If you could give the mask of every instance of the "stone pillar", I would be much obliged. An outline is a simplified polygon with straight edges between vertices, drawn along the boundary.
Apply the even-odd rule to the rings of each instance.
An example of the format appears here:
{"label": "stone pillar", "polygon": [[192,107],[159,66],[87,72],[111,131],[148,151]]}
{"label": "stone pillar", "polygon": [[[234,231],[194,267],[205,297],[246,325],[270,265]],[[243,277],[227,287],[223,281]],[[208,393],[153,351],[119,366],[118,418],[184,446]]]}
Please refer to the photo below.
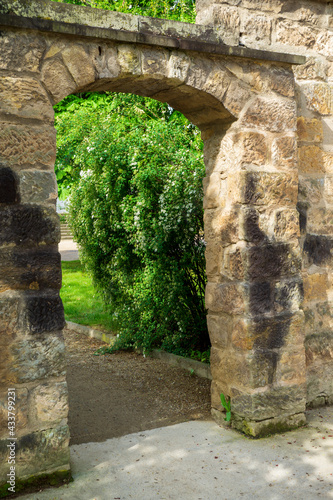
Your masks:
{"label": "stone pillar", "polygon": [[[304,415],[306,396],[303,314],[300,309],[303,293],[301,274],[301,255],[299,243],[299,217],[296,209],[298,188],[296,129],[296,106],[293,89],[289,87],[284,96],[268,95],[254,97],[241,113],[239,119],[230,128],[222,140],[218,154],[210,161],[207,154],[207,176],[205,180],[205,237],[207,244],[207,268],[208,282],[206,296],[208,323],[212,344],[211,358],[213,415],[219,419],[222,410],[220,393],[231,399],[232,426],[252,436],[259,436],[300,426],[306,421]],[[205,142],[208,148],[213,138]]]}
{"label": "stone pillar", "polygon": [[[60,224],[55,209],[57,190],[54,168],[56,145],[52,106],[39,78],[40,60],[45,49],[42,37],[23,33],[19,37],[9,31],[2,31],[0,43],[0,66],[7,71],[0,78],[1,99],[0,104],[0,342],[1,371],[0,384],[1,401],[0,450],[1,461],[0,472],[1,494],[8,489],[9,457],[8,441],[15,441],[15,459],[16,493],[24,484],[25,478],[30,478],[29,484],[52,478],[64,479],[69,477],[69,435],[67,423],[67,387],[65,377],[64,343],[61,330],[64,326],[64,314],[59,292],[61,285],[61,261],[57,246],[60,239]],[[8,426],[8,389],[15,393],[14,419],[10,419],[10,430]]]}

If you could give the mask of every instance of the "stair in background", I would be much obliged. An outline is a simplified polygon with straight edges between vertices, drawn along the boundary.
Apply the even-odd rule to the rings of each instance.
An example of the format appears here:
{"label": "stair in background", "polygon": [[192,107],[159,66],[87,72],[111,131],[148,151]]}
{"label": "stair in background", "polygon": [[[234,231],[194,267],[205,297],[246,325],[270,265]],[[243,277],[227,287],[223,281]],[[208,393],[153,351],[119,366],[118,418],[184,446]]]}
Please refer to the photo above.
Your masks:
{"label": "stair in background", "polygon": [[67,223],[63,222],[61,224],[61,240],[66,239],[73,239],[73,237],[70,229]]}

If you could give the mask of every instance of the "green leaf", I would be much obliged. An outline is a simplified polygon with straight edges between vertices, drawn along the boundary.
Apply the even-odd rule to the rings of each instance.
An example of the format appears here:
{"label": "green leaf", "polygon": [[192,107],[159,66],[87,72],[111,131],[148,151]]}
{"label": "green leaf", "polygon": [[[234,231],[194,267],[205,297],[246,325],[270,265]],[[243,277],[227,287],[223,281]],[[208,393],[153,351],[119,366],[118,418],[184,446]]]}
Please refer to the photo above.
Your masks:
{"label": "green leaf", "polygon": [[223,393],[220,394],[221,403],[224,408],[226,411],[226,415],[225,419],[226,421],[230,421],[231,417],[231,403],[230,401],[226,401],[225,397]]}

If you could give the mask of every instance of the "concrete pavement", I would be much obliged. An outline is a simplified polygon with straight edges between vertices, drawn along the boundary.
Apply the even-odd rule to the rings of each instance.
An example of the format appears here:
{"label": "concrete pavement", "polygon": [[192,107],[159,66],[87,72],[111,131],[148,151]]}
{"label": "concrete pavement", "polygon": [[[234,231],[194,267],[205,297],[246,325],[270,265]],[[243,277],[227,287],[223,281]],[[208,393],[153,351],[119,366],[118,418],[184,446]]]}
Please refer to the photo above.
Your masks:
{"label": "concrete pavement", "polygon": [[252,440],[228,428],[222,428],[212,421],[193,421],[111,439],[101,443],[91,443],[71,446],[72,471],[75,482],[63,487],[21,497],[24,500],[157,500],[236,500],[240,499],[291,500],[333,499],[333,407],[308,411],[308,427],[299,430],[259,440]]}

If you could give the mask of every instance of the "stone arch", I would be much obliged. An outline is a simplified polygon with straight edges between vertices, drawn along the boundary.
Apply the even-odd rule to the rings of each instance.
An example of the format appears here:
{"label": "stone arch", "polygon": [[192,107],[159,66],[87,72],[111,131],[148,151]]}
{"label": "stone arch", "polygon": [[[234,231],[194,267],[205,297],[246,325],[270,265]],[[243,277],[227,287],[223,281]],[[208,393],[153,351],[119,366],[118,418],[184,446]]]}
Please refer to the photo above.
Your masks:
{"label": "stone arch", "polygon": [[[305,396],[305,361],[301,311],[302,289],[298,215],[296,209],[298,184],[296,150],[296,108],[293,74],[288,64],[161,47],[50,33],[8,30],[2,34],[16,60],[6,52],[0,58],[9,69],[8,75],[1,78],[4,94],[0,110],[4,126],[0,132],[1,170],[11,187],[10,199],[0,200],[1,292],[3,379],[4,387],[14,384],[23,409],[19,449],[22,459],[29,453],[34,457],[28,467],[20,469],[21,477],[57,468],[65,470],[69,462],[65,373],[61,330],[65,324],[59,293],[61,281],[60,260],[56,247],[61,235],[55,211],[56,185],[53,169],[56,150],[52,105],[72,93],[87,91],[120,91],[140,94],[168,103],[186,116],[201,129],[205,147],[206,177],[204,181],[205,231],[208,281],[206,297],[209,331],[212,344],[212,404],[214,417],[221,418],[220,392],[231,398],[234,426],[254,436],[298,426],[304,422]],[[63,402],[53,411],[53,399]],[[22,50],[22,36],[26,44]]]}
{"label": "stone arch", "polygon": [[[212,344],[212,398],[213,414],[220,415],[220,392],[231,397],[234,410],[234,426],[256,435],[268,426],[271,430],[275,425],[296,426],[303,421],[304,397],[299,400],[299,384],[304,381],[304,350],[300,330],[303,317],[299,309],[302,299],[302,282],[300,277],[299,222],[296,208],[298,184],[296,164],[296,108],[293,77],[290,69],[285,66],[233,60],[227,57],[216,57],[128,44],[90,44],[70,43],[60,46],[56,43],[47,51],[42,69],[42,82],[55,102],[69,93],[81,91],[123,91],[151,97],[169,104],[180,111],[201,129],[206,151],[205,157],[206,169],[204,206],[207,271],[208,279],[206,302],[209,311],[208,323]],[[287,397],[293,410],[286,416],[280,417],[278,407],[282,396]]]}

